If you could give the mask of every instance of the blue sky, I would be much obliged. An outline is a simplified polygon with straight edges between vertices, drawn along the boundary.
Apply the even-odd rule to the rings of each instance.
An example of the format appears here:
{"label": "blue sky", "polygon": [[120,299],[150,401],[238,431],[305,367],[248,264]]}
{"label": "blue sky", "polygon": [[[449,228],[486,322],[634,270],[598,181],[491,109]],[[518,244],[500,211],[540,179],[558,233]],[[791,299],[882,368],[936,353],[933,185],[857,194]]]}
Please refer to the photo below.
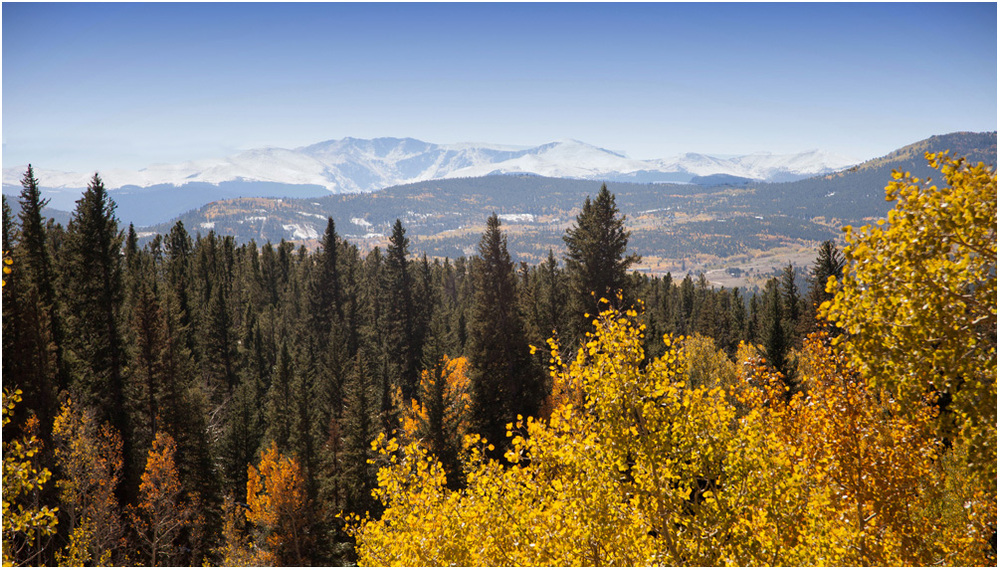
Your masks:
{"label": "blue sky", "polygon": [[2,3],[2,127],[4,168],[31,162],[41,168],[84,171],[220,156],[259,146],[293,147],[344,137],[409,136],[436,143],[473,141],[531,146],[571,137],[646,160],[690,152],[739,154],[757,151],[792,152],[819,148],[866,160],[932,135],[961,130],[983,131],[997,129],[997,4],[959,4],[289,4],[70,4]]}

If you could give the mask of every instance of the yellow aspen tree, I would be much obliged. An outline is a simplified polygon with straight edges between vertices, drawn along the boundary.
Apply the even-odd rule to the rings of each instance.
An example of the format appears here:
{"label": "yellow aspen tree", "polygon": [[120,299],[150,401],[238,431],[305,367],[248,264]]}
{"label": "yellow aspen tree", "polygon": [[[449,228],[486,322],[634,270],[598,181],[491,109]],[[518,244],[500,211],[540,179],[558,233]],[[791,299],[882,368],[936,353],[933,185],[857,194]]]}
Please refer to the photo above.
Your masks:
{"label": "yellow aspen tree", "polygon": [[[21,438],[10,442],[3,442],[3,458],[2,545],[4,565],[28,565],[36,562],[44,549],[43,539],[56,533],[58,508],[38,505],[37,494],[52,477],[52,473],[37,462],[42,443],[37,435],[38,421],[35,416],[31,416]],[[2,423],[5,428],[11,420],[15,406],[21,401],[21,391],[3,389]]]}
{"label": "yellow aspen tree", "polygon": [[685,389],[683,357],[668,337],[666,354],[646,365],[642,348],[642,327],[635,325],[636,315],[607,311],[594,320],[596,331],[568,366],[554,363],[554,383],[566,397],[561,399],[548,419],[520,418],[508,427],[513,447],[506,455],[506,464],[486,458],[492,444],[474,435],[466,437],[464,465],[466,484],[460,491],[447,490],[442,467],[417,442],[404,446],[383,436],[374,442],[382,463],[375,495],[387,506],[380,521],[356,520],[352,528],[358,543],[359,563],[378,565],[710,565],[722,563],[719,553],[733,515],[722,508],[718,498],[727,430],[733,419],[722,389]]}
{"label": "yellow aspen tree", "polygon": [[63,477],[56,485],[60,488],[61,502],[68,516],[70,533],[75,540],[69,545],[68,560],[103,565],[116,563],[124,547],[124,531],[118,501],[115,493],[123,468],[121,436],[108,424],[97,426],[93,414],[86,410],[81,411],[71,400],[66,400],[54,422],[53,435],[56,442],[55,455]]}
{"label": "yellow aspen tree", "polygon": [[140,545],[151,566],[176,565],[176,547],[174,542],[185,528],[192,525],[195,513],[190,502],[184,501],[178,473],[175,463],[176,443],[170,435],[164,432],[157,432],[147,458],[139,489],[140,504],[131,510],[131,520],[138,536]]}
{"label": "yellow aspen tree", "polygon": [[269,553],[261,549],[246,536],[246,510],[231,497],[226,497],[223,506],[222,546],[215,551],[219,557],[221,566],[230,567],[248,567],[271,566],[275,565],[274,557]]}
{"label": "yellow aspen tree", "polygon": [[257,528],[258,544],[266,544],[266,549],[274,558],[275,565],[302,565],[311,542],[307,532],[310,521],[304,476],[301,467],[295,458],[285,456],[279,452],[276,443],[272,442],[268,449],[262,452],[258,467],[248,466],[247,499],[246,519]]}
{"label": "yellow aspen tree", "polygon": [[735,528],[728,561],[742,565],[768,565],[907,566],[936,564],[983,565],[987,546],[972,517],[957,506],[955,490],[950,488],[941,459],[942,445],[935,435],[934,410],[927,402],[913,405],[903,414],[902,403],[884,389],[870,387],[843,352],[830,347],[824,332],[811,336],[803,345],[800,373],[807,390],[788,399],[783,397],[784,387],[774,373],[764,366],[747,367],[747,387],[742,394],[748,413],[740,419],[740,432],[731,442],[725,472],[740,486],[742,515]]}
{"label": "yellow aspen tree", "polygon": [[903,413],[929,398],[938,410],[939,437],[951,447],[943,461],[968,474],[955,473],[979,493],[972,510],[983,513],[977,524],[988,537],[996,531],[996,417],[997,179],[995,169],[981,164],[973,165],[944,153],[925,155],[930,165],[940,171],[945,183],[942,187],[896,171],[886,190],[886,199],[896,203],[885,219],[859,229],[846,228],[845,268],[841,281],[831,278],[826,289],[836,295],[820,307],[820,314],[846,331],[841,340],[852,362],[870,383],[884,387],[904,404]]}

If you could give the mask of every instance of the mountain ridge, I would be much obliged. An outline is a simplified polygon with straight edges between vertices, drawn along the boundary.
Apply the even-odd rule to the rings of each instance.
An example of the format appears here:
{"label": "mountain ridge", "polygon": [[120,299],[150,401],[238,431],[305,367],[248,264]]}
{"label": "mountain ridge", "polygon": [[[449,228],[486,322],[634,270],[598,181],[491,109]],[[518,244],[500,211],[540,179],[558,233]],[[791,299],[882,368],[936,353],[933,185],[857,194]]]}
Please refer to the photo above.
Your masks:
{"label": "mountain ridge", "polygon": [[[853,160],[816,150],[790,154],[756,153],[727,158],[698,153],[687,153],[673,157],[645,160],[630,158],[621,153],[572,139],[568,139],[522,148],[486,143],[436,144],[412,138],[385,137],[370,139],[348,137],[318,142],[297,148],[265,147],[250,149],[227,157],[195,160],[171,164],[154,164],[138,170],[114,169],[100,172],[106,187],[112,189],[128,186],[147,187],[167,184],[177,186],[193,182],[215,184],[238,181],[322,186],[332,193],[370,192],[391,186],[436,179],[475,177],[495,172],[537,174],[543,176],[589,179],[688,182],[697,176],[723,175],[767,181],[786,180],[830,172],[856,164]],[[36,175],[44,187],[58,189],[85,188],[93,174],[47,170],[36,165]],[[26,165],[3,169],[3,184],[17,185]]]}

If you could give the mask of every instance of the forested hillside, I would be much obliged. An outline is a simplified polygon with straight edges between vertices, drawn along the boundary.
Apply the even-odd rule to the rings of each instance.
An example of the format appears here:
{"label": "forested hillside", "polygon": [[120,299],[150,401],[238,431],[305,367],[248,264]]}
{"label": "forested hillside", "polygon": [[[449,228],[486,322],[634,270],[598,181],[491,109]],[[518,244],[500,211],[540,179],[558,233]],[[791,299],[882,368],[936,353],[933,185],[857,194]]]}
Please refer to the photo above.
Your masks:
{"label": "forested hillside", "polygon": [[[760,236],[793,235],[820,242],[807,288],[799,289],[791,266],[758,293],[714,287],[700,274],[654,276],[636,272],[662,218],[696,200],[713,213],[743,199],[745,190],[659,189],[635,184],[636,192],[581,191],[578,183],[542,180],[549,197],[541,201],[533,187],[510,176],[506,198],[533,205],[531,212],[495,208],[487,187],[471,199],[467,223],[477,225],[472,248],[450,245],[445,236],[411,241],[419,229],[439,222],[417,209],[377,228],[395,212],[379,195],[286,201],[279,207],[325,218],[315,246],[221,235],[224,213],[195,227],[182,220],[141,242],[134,227],[121,227],[113,203],[97,174],[66,225],[46,222],[36,177],[25,172],[16,219],[3,197],[3,562],[22,565],[996,565],[996,169],[928,153],[930,164],[947,183],[930,187],[900,173],[881,181],[895,207],[883,221],[847,233],[841,252],[827,227],[794,215],[687,219],[687,241],[674,240],[661,248],[752,248]],[[446,183],[406,198],[439,213],[454,196]],[[528,227],[526,212],[562,243],[559,254],[529,231],[510,233],[510,226]],[[326,216],[325,201],[367,200],[363,215]],[[349,238],[371,223],[386,239],[368,250]],[[425,245],[441,238],[446,254],[434,259]],[[733,242],[721,228],[736,225],[749,237]]]}

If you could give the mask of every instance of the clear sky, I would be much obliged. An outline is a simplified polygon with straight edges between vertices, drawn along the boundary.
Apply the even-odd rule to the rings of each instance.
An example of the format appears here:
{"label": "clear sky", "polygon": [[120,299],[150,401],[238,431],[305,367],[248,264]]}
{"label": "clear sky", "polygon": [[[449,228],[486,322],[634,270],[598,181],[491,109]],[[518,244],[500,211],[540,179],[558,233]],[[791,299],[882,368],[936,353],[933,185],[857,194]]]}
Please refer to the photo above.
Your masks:
{"label": "clear sky", "polygon": [[476,141],[531,146],[570,137],[646,160],[690,152],[741,154],[757,151],[794,152],[819,148],[866,160],[932,135],[961,130],[982,131],[997,129],[997,4],[955,4],[432,4],[134,4],[2,3],[2,127],[4,168],[29,162],[46,169],[85,171],[221,156],[257,146],[295,147],[342,137],[408,136],[435,143]]}

